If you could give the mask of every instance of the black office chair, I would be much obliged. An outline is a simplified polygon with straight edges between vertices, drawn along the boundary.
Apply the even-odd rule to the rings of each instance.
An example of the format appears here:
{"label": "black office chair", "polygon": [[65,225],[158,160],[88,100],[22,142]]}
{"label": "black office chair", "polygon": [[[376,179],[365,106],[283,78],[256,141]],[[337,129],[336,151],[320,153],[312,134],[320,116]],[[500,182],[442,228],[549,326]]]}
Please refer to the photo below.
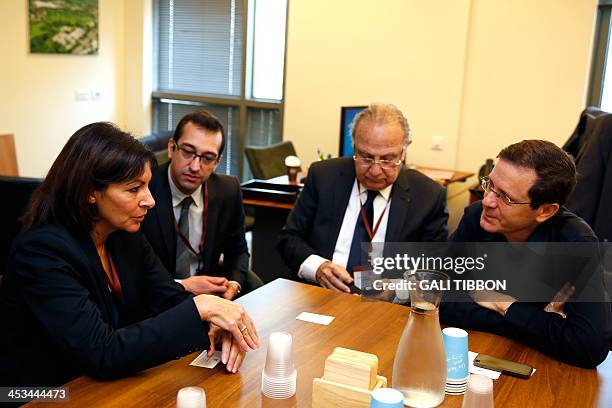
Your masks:
{"label": "black office chair", "polygon": [[157,133],[142,137],[139,141],[148,148],[154,153],[158,164],[161,165],[168,161],[167,147],[168,141],[173,135],[173,131],[164,131]]}
{"label": "black office chair", "polygon": [[0,229],[0,279],[3,274],[7,258],[13,241],[21,229],[21,224],[19,220],[24,214],[33,191],[42,183],[43,179],[34,178],[16,177],[0,176],[0,196],[3,200],[0,200],[0,224],[3,226]]}
{"label": "black office chair", "polygon": [[286,174],[285,158],[291,155],[296,156],[296,151],[291,141],[284,141],[277,144],[266,146],[249,146],[245,147],[245,153],[252,173],[254,178],[264,180],[280,176]]}

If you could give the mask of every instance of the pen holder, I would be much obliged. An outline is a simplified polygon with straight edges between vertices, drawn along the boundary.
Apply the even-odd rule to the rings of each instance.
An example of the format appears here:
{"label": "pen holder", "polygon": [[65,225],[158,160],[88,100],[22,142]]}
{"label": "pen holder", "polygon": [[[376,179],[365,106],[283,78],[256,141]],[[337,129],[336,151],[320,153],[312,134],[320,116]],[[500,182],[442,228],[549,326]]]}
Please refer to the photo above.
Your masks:
{"label": "pen holder", "polygon": [[332,354],[326,359],[325,368],[323,377],[313,379],[312,408],[332,407],[355,408],[366,408],[370,407],[371,394],[374,389],[387,387],[387,378],[377,375],[378,365],[378,359],[375,355],[343,348],[336,348]]}

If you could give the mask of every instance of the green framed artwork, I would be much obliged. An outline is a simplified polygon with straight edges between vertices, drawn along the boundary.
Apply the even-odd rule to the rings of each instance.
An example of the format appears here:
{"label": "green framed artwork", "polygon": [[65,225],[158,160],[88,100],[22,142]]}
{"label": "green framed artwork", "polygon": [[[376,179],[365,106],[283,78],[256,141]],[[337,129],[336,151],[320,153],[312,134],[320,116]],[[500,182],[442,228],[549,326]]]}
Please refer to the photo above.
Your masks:
{"label": "green framed artwork", "polygon": [[98,53],[98,0],[29,0],[29,19],[30,53],[36,53],[91,55]]}

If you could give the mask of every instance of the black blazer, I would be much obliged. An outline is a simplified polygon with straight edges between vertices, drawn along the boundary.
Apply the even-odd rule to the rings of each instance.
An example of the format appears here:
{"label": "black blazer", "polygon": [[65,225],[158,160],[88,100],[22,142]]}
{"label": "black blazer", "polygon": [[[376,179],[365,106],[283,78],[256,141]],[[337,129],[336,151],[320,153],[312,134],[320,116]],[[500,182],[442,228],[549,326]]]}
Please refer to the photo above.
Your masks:
{"label": "black blazer", "polygon": [[[131,234],[120,231],[111,234],[106,241],[113,258],[121,284],[125,304],[116,309],[104,277],[104,271],[93,243],[88,234],[75,234],[58,225],[45,225],[21,234],[16,240],[9,256],[7,271],[0,287],[0,385],[42,386],[62,384],[83,373],[102,379],[124,376],[171,360],[208,346],[208,326],[201,321],[191,295],[170,278],[144,237],[139,233]],[[119,309],[120,321],[113,317]]]}
{"label": "black blazer", "polygon": [[612,114],[601,114],[595,119],[586,123],[590,124],[583,133],[579,133],[579,127],[564,147],[569,152],[575,154],[578,178],[576,187],[568,199],[566,204],[567,208],[585,220],[593,228],[600,241],[612,241],[612,179]]}
{"label": "black blazer", "polygon": [[[203,258],[204,266],[203,274],[210,276],[223,276],[244,286],[248,265],[249,254],[245,238],[244,223],[244,212],[240,187],[237,178],[213,173],[207,181],[209,202]],[[168,170],[169,162],[157,170],[150,184],[150,190],[156,202],[155,207],[149,211],[141,227],[143,232],[163,264],[173,277],[175,276],[176,240],[176,234],[173,224],[172,196],[168,179]],[[223,267],[218,266],[221,253],[224,255]]]}
{"label": "black blazer", "polygon": [[[280,234],[280,239],[277,247],[282,257],[291,270],[296,274],[305,259],[314,253],[328,259],[332,258],[356,175],[353,158],[337,158],[314,163],[310,168],[304,187]],[[448,214],[446,206],[446,190],[424,175],[415,171],[402,168],[391,192],[391,198],[385,242],[445,241],[447,237],[447,226]]]}

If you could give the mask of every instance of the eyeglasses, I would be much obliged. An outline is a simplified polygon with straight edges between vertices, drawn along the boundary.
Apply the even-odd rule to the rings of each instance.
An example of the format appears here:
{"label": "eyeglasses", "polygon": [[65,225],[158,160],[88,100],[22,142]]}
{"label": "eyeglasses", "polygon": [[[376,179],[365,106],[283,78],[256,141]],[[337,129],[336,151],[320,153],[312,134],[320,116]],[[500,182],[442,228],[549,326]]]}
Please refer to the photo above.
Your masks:
{"label": "eyeglasses", "polygon": [[505,204],[510,205],[522,205],[531,204],[531,202],[517,202],[512,200],[507,194],[496,191],[492,186],[493,184],[488,176],[480,177],[480,185],[483,190],[488,193],[494,193],[495,197],[502,200]]}
{"label": "eyeglasses", "polygon": [[204,165],[212,165],[218,161],[218,156],[207,154],[209,155],[201,155],[190,149],[179,145],[175,143],[175,147],[180,151],[181,157],[190,162],[194,160],[196,157],[200,159],[200,163]]}
{"label": "eyeglasses", "polygon": [[371,158],[362,157],[354,154],[353,158],[358,165],[365,167],[370,167],[376,164],[378,164],[381,168],[386,169],[394,169],[402,163],[402,160],[400,159],[394,161],[392,160],[385,160],[383,159],[379,160]]}
{"label": "eyeglasses", "polygon": [[391,170],[402,164],[403,158],[404,153],[406,146],[402,146],[402,152],[399,159],[396,160],[376,159],[365,157],[360,156],[356,154],[352,157],[358,165],[365,167],[370,167],[377,164],[383,169]]}

